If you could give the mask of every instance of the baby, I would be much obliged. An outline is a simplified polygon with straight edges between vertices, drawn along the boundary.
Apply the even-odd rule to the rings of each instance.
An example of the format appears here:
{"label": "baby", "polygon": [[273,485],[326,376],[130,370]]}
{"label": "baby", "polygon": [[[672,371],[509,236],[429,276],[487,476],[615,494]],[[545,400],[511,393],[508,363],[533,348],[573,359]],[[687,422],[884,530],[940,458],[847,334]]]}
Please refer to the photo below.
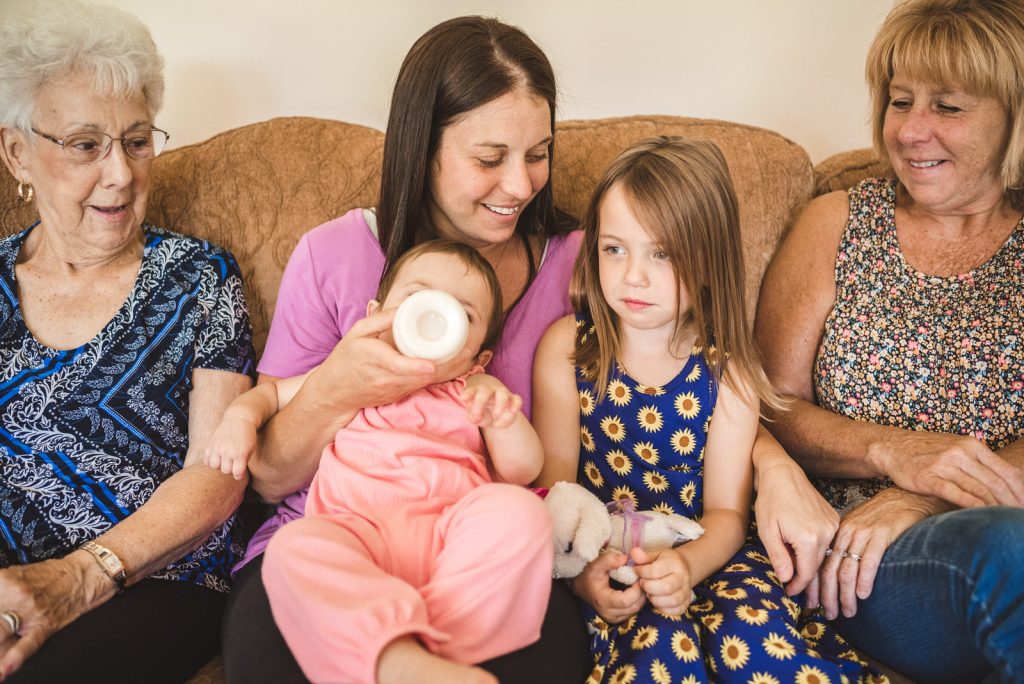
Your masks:
{"label": "baby", "polygon": [[[538,638],[551,580],[551,522],[540,499],[523,487],[538,476],[544,458],[539,439],[521,411],[521,399],[483,369],[492,356],[488,348],[499,338],[502,313],[500,288],[491,266],[471,247],[437,239],[412,248],[388,270],[366,312],[395,308],[413,293],[426,289],[444,290],[463,304],[470,323],[466,345],[472,352],[438,364],[438,377],[449,378],[390,404],[363,409],[325,449],[307,498],[306,517],[283,528],[270,543],[262,572],[275,619],[304,673],[313,681],[497,681],[471,664],[522,648]],[[256,431],[298,392],[305,375],[259,385],[233,401],[205,450],[206,463],[241,478],[257,441]],[[380,339],[394,345],[389,331]]]}

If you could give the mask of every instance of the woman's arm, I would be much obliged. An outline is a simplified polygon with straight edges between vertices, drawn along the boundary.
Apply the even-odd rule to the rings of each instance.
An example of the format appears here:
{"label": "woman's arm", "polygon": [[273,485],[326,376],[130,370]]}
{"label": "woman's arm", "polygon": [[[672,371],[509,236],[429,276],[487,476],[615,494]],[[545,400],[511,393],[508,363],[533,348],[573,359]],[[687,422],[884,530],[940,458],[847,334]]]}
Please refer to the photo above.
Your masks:
{"label": "woman's arm", "polygon": [[541,487],[550,487],[559,481],[576,482],[580,447],[580,403],[574,366],[570,359],[575,343],[575,318],[570,315],[558,320],[549,327],[542,338],[535,356],[533,378],[533,423],[544,451],[544,462],[535,484]]}
{"label": "woman's arm", "polygon": [[839,526],[839,515],[817,491],[810,482],[801,467],[789,457],[778,442],[762,424],[758,430],[753,449],[754,485],[757,494],[754,504],[759,536],[766,549],[775,571],[789,595],[796,595],[816,581],[822,560]]}
{"label": "woman's arm", "polygon": [[[353,325],[323,363],[311,373],[291,401],[268,421],[261,432],[258,448],[249,464],[253,488],[268,501],[276,502],[309,484],[316,470],[322,450],[331,441],[338,430],[348,424],[358,411],[365,407],[393,402],[414,390],[437,381],[435,364],[427,360],[406,358],[377,337],[393,323],[394,309],[370,315]],[[271,377],[261,376],[260,382],[274,381]]]}
{"label": "woman's arm", "polygon": [[908,491],[941,497],[960,507],[997,503],[1009,505],[1024,505],[1024,482],[1017,471],[974,438],[913,431],[848,419],[816,405],[812,377],[814,359],[836,297],[835,264],[848,213],[848,197],[839,191],[813,200],[787,235],[766,274],[761,290],[755,329],[768,376],[780,392],[794,399],[788,411],[771,413],[768,428],[792,456],[809,472],[824,477],[848,478],[887,477]]}
{"label": "woman's arm", "polygon": [[[189,448],[184,468],[159,485],[148,501],[132,514],[95,540],[115,553],[126,567],[127,585],[139,581],[192,551],[236,510],[241,501],[245,483],[206,467],[200,458],[202,446],[218,424],[229,403],[252,385],[247,375],[199,368],[194,370],[189,412]],[[0,655],[0,672],[8,674],[16,669],[53,634],[81,615],[97,607],[115,595],[115,585],[90,554],[83,550],[76,550],[63,558],[0,570],[0,595],[5,609],[16,611],[22,619],[22,636]]]}

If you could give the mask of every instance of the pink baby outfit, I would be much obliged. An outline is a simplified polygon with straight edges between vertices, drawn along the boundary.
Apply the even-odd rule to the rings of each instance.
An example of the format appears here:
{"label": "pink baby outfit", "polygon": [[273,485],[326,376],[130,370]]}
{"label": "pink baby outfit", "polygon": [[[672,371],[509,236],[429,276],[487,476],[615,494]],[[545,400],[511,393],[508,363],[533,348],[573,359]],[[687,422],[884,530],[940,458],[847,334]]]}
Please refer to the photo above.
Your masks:
{"label": "pink baby outfit", "polygon": [[459,395],[466,382],[461,378],[422,389],[395,403],[363,410],[325,449],[308,494],[305,517],[282,528],[269,543],[262,572],[275,620],[304,673],[314,682],[373,682],[381,649],[397,637],[414,634],[430,651],[461,663],[477,663],[524,647],[538,638],[551,584],[551,521],[541,500],[523,487],[492,482],[484,455],[484,444],[479,428],[470,422]]}
{"label": "pink baby outfit", "polygon": [[[267,344],[258,366],[259,372],[273,377],[290,377],[304,373],[324,361],[349,328],[365,316],[367,302],[374,297],[386,261],[368,217],[373,214],[363,209],[355,209],[306,233],[296,246],[283,275]],[[569,282],[583,233],[579,231],[550,238],[539,260],[539,270],[526,292],[507,316],[500,339],[487,370],[523,399],[523,413],[531,417],[531,383],[534,354],[541,338],[550,324],[571,312],[568,296]],[[250,541],[245,557],[235,570],[263,552],[270,538],[281,526],[304,515],[306,488],[288,496],[278,507],[274,515],[259,528]]]}

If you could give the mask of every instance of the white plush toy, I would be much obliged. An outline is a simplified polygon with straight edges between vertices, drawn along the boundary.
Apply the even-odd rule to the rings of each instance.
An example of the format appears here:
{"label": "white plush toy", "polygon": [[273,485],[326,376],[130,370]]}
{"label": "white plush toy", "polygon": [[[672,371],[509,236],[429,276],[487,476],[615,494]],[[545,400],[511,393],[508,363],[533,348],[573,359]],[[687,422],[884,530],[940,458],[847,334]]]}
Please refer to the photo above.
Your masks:
{"label": "white plush toy", "polygon": [[[620,551],[626,553],[632,548],[638,546],[648,551],[662,550],[699,537],[705,530],[696,522],[683,516],[656,511],[633,512],[619,502],[607,506],[588,490],[578,484],[558,481],[549,491],[544,500],[554,520],[554,578],[576,577],[590,561],[604,551]],[[637,581],[637,575],[628,563],[612,571],[611,576],[622,584],[630,585]]]}

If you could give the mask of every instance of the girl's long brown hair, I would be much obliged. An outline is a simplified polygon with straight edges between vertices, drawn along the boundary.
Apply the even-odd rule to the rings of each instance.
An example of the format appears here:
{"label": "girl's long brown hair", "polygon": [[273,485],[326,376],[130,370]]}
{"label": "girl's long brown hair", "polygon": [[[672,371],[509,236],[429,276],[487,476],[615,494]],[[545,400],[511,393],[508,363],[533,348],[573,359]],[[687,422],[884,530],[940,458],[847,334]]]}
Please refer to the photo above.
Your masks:
{"label": "girl's long brown hair", "polygon": [[656,243],[669,255],[674,271],[692,299],[689,315],[678,315],[673,344],[679,340],[692,322],[698,342],[717,381],[724,379],[738,391],[752,390],[755,396],[744,396],[750,403],[759,399],[774,409],[784,408],[784,402],[774,390],[761,367],[745,312],[744,273],[738,205],[725,158],[713,141],[660,136],[635,143],[613,160],[595,189],[584,222],[584,236],[571,283],[570,294],[574,309],[594,321],[594,333],[579,327],[572,360],[595,385],[602,401],[612,368],[621,351],[618,322],[601,289],[598,268],[599,211],[602,201],[613,184],[621,187],[633,213]]}

